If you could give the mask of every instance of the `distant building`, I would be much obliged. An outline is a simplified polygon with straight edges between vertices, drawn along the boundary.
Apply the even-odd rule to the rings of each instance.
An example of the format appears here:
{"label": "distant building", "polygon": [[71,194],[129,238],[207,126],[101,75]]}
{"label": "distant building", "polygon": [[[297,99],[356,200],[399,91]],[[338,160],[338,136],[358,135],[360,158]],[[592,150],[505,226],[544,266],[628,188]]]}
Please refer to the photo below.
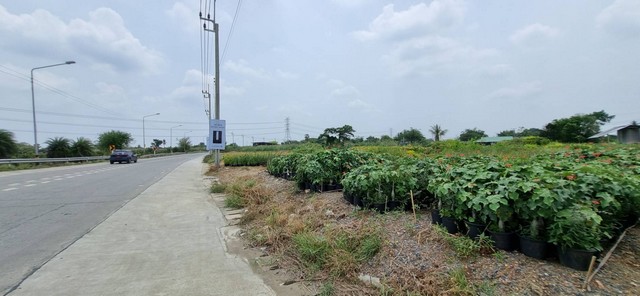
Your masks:
{"label": "distant building", "polygon": [[615,127],[605,131],[598,133],[588,138],[591,139],[597,139],[601,138],[606,137],[611,134],[616,133],[618,141],[623,144],[636,143],[640,143],[640,125],[634,122],[633,124]]}
{"label": "distant building", "polygon": [[476,143],[477,143],[485,145],[491,145],[500,142],[504,141],[513,140],[514,137],[510,136],[499,136],[495,137],[484,137],[476,141]]}

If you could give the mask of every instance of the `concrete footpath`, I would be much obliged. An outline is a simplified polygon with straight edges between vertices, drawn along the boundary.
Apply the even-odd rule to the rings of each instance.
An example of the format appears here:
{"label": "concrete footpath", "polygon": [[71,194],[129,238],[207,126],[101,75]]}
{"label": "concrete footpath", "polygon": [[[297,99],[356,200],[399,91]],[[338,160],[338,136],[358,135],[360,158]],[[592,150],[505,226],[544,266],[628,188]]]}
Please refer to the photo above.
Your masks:
{"label": "concrete footpath", "polygon": [[210,199],[208,189],[203,181],[203,165],[201,157],[186,162],[131,201],[79,240],[44,265],[9,295],[234,295],[275,295],[274,291],[265,284],[261,278],[254,273],[246,262],[236,256],[227,254],[225,244],[220,230],[226,223],[224,216]]}

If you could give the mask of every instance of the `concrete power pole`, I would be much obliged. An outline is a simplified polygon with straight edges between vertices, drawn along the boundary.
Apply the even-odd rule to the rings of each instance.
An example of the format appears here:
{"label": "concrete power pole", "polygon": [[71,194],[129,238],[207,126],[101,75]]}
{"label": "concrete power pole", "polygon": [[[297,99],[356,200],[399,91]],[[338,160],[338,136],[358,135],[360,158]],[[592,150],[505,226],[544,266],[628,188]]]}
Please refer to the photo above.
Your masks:
{"label": "concrete power pole", "polygon": [[[210,19],[209,14],[205,19],[201,14],[200,18],[201,20],[209,22],[213,24],[213,30],[207,28],[205,23],[204,30],[206,31],[214,33],[214,40],[215,70],[214,79],[215,105],[215,119],[218,120],[220,119],[220,78],[219,55],[219,28],[218,23],[216,23],[215,11],[215,7],[216,1],[214,1],[214,11],[213,20]],[[220,150],[215,150],[215,161],[216,167],[219,167],[220,161]],[[209,100],[209,120],[211,120],[211,96],[207,93]]]}

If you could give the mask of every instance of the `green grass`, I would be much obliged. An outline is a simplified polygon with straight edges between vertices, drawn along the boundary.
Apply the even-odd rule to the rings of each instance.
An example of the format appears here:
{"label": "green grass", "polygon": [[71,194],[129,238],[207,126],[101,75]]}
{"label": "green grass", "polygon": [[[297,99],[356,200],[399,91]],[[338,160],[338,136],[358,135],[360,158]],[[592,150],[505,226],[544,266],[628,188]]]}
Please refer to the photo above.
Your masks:
{"label": "green grass", "polygon": [[210,193],[224,193],[226,189],[226,185],[218,183],[213,183],[215,184],[212,184],[210,189]]}
{"label": "green grass", "polygon": [[244,207],[245,205],[243,198],[239,196],[235,195],[231,195],[227,196],[224,202],[225,203],[225,207],[236,209],[239,209]]}
{"label": "green grass", "polygon": [[327,260],[328,254],[331,250],[331,246],[325,237],[321,235],[308,232],[300,233],[293,236],[293,241],[296,249],[302,260],[313,270],[319,270],[324,265]]}

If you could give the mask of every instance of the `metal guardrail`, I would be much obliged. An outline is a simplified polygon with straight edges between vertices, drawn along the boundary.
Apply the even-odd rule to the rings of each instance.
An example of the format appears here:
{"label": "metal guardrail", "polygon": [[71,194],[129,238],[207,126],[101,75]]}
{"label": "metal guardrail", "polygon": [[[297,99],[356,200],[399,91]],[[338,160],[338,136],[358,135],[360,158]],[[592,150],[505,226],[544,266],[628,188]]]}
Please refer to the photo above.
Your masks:
{"label": "metal guardrail", "polygon": [[32,163],[44,163],[67,162],[80,162],[98,160],[108,160],[110,156],[94,156],[92,157],[81,157],[59,158],[34,158],[12,159],[0,159],[0,164],[11,164]]}

